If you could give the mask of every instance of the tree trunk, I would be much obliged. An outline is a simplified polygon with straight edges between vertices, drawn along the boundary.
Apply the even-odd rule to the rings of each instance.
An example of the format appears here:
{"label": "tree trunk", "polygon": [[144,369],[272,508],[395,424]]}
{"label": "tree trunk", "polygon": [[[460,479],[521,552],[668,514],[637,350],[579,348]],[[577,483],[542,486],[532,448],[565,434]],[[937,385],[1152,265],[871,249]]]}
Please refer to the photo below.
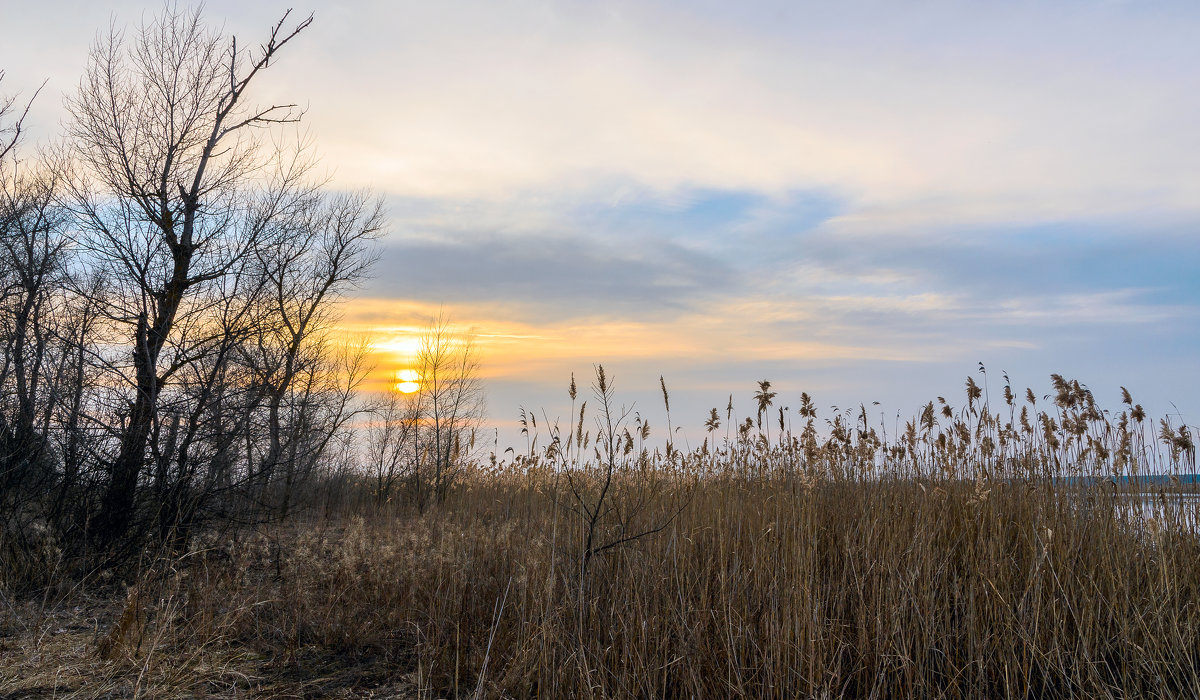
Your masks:
{"label": "tree trunk", "polygon": [[102,502],[95,532],[102,545],[109,545],[126,535],[132,525],[137,493],[137,482],[145,462],[147,446],[157,411],[159,382],[158,363],[161,352],[172,329],[176,314],[188,285],[188,271],[191,255],[190,247],[185,243],[174,246],[174,269],[170,280],[161,296],[153,325],[148,327],[145,314],[141,316],[135,336],[134,363],[137,388],[127,423],[122,433],[120,451],[112,466],[110,482]]}

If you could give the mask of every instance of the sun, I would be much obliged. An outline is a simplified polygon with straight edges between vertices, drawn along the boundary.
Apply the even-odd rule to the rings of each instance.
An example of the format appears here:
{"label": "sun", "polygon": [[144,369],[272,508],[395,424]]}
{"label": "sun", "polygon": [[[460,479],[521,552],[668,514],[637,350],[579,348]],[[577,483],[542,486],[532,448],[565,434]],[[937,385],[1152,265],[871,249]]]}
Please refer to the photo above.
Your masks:
{"label": "sun", "polygon": [[394,389],[402,393],[409,394],[414,393],[420,389],[420,375],[416,370],[410,369],[397,371],[395,379]]}

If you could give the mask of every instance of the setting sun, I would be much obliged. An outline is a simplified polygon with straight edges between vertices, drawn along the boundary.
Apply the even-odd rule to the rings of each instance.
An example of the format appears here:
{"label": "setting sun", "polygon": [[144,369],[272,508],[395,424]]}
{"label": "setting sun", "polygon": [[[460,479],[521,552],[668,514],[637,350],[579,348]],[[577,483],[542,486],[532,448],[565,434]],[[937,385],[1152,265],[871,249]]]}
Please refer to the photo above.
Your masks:
{"label": "setting sun", "polygon": [[420,375],[416,370],[410,369],[406,369],[397,372],[394,387],[397,391],[407,394],[414,393],[420,389]]}

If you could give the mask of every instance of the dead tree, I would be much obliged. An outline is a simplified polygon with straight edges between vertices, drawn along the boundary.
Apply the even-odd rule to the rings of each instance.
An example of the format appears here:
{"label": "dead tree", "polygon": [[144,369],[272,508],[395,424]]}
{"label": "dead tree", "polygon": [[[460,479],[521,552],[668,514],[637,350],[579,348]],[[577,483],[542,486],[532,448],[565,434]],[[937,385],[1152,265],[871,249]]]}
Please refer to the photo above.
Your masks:
{"label": "dead tree", "polygon": [[3,458],[5,477],[0,483],[10,485],[31,476],[30,469],[47,458],[48,434],[46,420],[54,406],[49,398],[58,386],[54,358],[61,350],[55,326],[62,323],[69,240],[62,211],[55,205],[57,179],[53,171],[22,168],[0,175],[0,211],[5,213],[0,226],[0,309],[0,385],[3,389],[2,434],[5,447]]}
{"label": "dead tree", "polygon": [[283,233],[273,245],[256,251],[264,280],[262,319],[255,343],[247,355],[256,374],[255,383],[264,392],[266,449],[256,467],[254,478],[261,493],[280,477],[285,485],[278,509],[286,515],[290,488],[300,468],[319,459],[329,442],[328,428],[343,424],[340,415],[331,422],[314,421],[316,415],[339,403],[338,391],[324,396],[335,403],[323,406],[317,399],[329,386],[316,386],[329,380],[327,333],[335,311],[334,302],[364,279],[374,262],[373,244],[383,229],[382,203],[363,193],[328,196],[317,192],[303,201],[289,221],[282,225]]}
{"label": "dead tree", "polygon": [[299,120],[301,112],[293,105],[247,108],[248,90],[290,40],[311,24],[311,16],[288,29],[286,13],[256,50],[247,51],[204,26],[200,11],[186,12],[168,7],[161,16],[142,26],[130,40],[114,29],[94,46],[77,94],[66,103],[72,119],[68,128],[78,167],[69,180],[71,199],[92,262],[110,278],[115,292],[105,309],[106,317],[126,334],[130,354],[122,373],[132,391],[120,423],[113,426],[118,442],[107,466],[107,481],[93,532],[101,545],[110,544],[130,531],[153,431],[160,425],[160,397],[164,387],[180,372],[220,345],[206,326],[212,295],[274,231],[272,223],[286,212],[293,189],[286,186],[265,195],[256,182],[273,154],[260,148],[258,129]]}
{"label": "dead tree", "polygon": [[421,340],[416,362],[420,388],[416,395],[415,417],[419,429],[411,433],[414,442],[412,476],[417,503],[422,509],[431,501],[440,503],[446,498],[459,468],[474,447],[474,434],[485,411],[484,396],[480,379],[478,351],[470,335],[456,332],[445,318],[437,318],[427,329]]}
{"label": "dead tree", "polygon": [[[30,109],[41,88],[25,103],[23,108],[19,109],[16,96],[10,96],[0,95],[0,165],[4,165],[13,153],[20,141],[24,131],[24,123]],[[5,79],[5,71],[0,69],[0,84]],[[20,114],[16,113],[20,109]]]}

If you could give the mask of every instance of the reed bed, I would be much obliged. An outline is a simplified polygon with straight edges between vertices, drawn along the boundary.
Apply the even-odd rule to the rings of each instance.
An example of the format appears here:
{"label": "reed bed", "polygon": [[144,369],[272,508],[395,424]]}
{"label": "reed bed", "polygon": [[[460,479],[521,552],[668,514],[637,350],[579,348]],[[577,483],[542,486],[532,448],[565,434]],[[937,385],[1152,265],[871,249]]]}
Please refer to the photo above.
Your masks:
{"label": "reed bed", "polygon": [[[151,561],[85,640],[87,663],[60,658],[52,681],[48,661],[0,661],[0,693],[32,688],[65,695],[209,695],[431,697],[1181,697],[1200,690],[1200,549],[1195,502],[1184,470],[1195,462],[1186,425],[1149,433],[1133,401],[1117,417],[1098,410],[1084,386],[1062,380],[1051,413],[1026,413],[1024,430],[1016,400],[994,413],[968,383],[968,406],[922,412],[890,442],[866,422],[838,415],[817,431],[804,423],[794,435],[785,424],[770,439],[759,421],[725,438],[715,426],[699,450],[648,449],[638,426],[604,422],[602,393],[595,437],[575,423],[516,458],[466,467],[442,504],[421,513],[401,502],[369,507],[369,479],[362,480],[363,505],[324,517],[201,539],[191,551]],[[41,675],[37,686],[12,679],[16,672]],[[1152,471],[1176,476],[1155,481],[1128,478]]]}

